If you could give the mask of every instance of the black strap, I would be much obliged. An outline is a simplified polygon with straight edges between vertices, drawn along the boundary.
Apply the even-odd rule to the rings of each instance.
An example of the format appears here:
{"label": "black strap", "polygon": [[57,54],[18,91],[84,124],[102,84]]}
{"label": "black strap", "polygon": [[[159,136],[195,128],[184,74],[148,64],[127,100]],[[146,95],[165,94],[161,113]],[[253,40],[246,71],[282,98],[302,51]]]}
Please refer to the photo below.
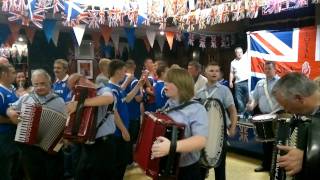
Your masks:
{"label": "black strap", "polygon": [[99,129],[102,125],[103,125],[106,120],[107,120],[108,116],[114,113],[113,109],[114,103],[110,104],[109,103],[107,110],[107,112],[105,116],[99,123],[96,129],[97,133]]}
{"label": "black strap", "polygon": [[84,104],[85,100],[88,94],[88,89],[86,88],[84,88],[80,90],[80,94],[76,110],[75,115],[75,123],[72,129],[72,135],[77,135],[78,132],[81,124],[82,114],[83,116]]}
{"label": "black strap", "polygon": [[54,94],[52,94],[52,95],[49,99],[42,103],[40,101],[36,96],[34,92],[32,92],[28,95],[31,95],[29,96],[33,98],[32,99],[36,102],[34,103],[41,105],[45,105],[51,101],[59,97],[58,95]]}
{"label": "black strap", "polygon": [[178,128],[176,126],[172,126],[172,129],[171,140],[169,152],[166,163],[165,169],[163,174],[164,176],[168,176],[172,174],[173,173],[172,171],[173,169],[176,152],[177,143],[178,137]]}
{"label": "black strap", "polygon": [[196,101],[190,100],[192,101],[188,101],[178,106],[171,108],[165,108],[159,111],[166,113],[169,113],[170,112],[179,110],[184,108],[185,107],[195,103],[199,103]]}

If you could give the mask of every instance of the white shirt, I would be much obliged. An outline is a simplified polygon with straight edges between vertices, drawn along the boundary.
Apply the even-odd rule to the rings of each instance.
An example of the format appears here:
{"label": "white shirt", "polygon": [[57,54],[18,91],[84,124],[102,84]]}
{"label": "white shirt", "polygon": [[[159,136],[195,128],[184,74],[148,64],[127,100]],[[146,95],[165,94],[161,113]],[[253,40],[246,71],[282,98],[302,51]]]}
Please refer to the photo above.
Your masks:
{"label": "white shirt", "polygon": [[200,74],[198,77],[197,81],[196,81],[194,86],[195,88],[195,92],[197,92],[203,88],[204,87],[205,87],[207,82],[207,78]]}
{"label": "white shirt", "polygon": [[242,58],[239,60],[236,59],[232,60],[230,68],[230,72],[234,74],[235,79],[235,83],[236,83],[247,80],[250,76],[251,72],[251,66],[250,61],[246,54],[244,54]]}

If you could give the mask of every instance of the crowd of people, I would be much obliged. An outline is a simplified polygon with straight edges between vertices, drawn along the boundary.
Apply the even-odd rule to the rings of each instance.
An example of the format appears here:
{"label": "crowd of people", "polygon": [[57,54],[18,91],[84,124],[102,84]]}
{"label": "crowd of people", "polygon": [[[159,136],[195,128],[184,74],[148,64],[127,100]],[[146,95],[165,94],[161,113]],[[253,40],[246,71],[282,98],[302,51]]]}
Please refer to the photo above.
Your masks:
{"label": "crowd of people", "polygon": [[[276,75],[276,63],[267,61],[264,66],[265,78],[259,81],[252,92],[248,91],[249,69],[249,61],[244,57],[242,48],[235,48],[235,58],[231,63],[229,82],[223,79],[223,73],[220,66],[217,62],[211,62],[204,67],[196,61],[190,61],[186,70],[176,65],[168,66],[166,62],[146,59],[140,78],[136,78],[136,63],[132,60],[123,61],[119,60],[100,59],[99,64],[100,73],[93,83],[82,75],[77,73],[68,75],[68,61],[61,59],[55,60],[53,70],[56,79],[52,81],[50,75],[43,69],[33,70],[31,77],[31,86],[28,86],[26,75],[22,72],[17,72],[11,64],[4,58],[0,58],[0,168],[1,179],[9,180],[14,179],[50,179],[55,180],[67,178],[86,179],[123,179],[126,169],[134,165],[133,154],[143,116],[145,111],[155,112],[164,108],[173,108],[188,102],[193,102],[179,110],[167,113],[173,120],[185,125],[184,139],[178,140],[174,152],[181,153],[178,178],[182,180],[202,180],[207,177],[209,168],[201,165],[199,161],[202,149],[206,146],[209,132],[214,130],[208,127],[209,118],[203,102],[208,98],[214,98],[220,101],[225,111],[227,135],[231,137],[236,135],[238,118],[248,112],[252,113],[254,109],[258,106],[262,114],[274,113],[282,109],[290,113],[299,115],[318,116],[320,98],[319,87],[316,83],[299,73],[289,73],[281,78]],[[80,81],[96,87],[97,96],[85,99],[83,105],[89,107],[97,107],[97,126],[94,144],[63,142],[64,146],[58,153],[51,154],[34,145],[28,145],[14,142],[16,127],[20,120],[21,107],[24,103],[31,104],[38,103],[42,105],[67,116],[76,112],[79,102],[74,99],[75,87]],[[280,167],[284,168],[288,175],[304,178],[307,163],[305,158],[309,151],[306,146],[299,147],[277,146],[280,150],[287,151],[286,155],[279,157],[277,161]],[[160,158],[168,155],[172,144],[168,137],[158,137],[150,150],[152,158]],[[264,171],[270,171],[274,142],[263,142],[264,158],[261,166],[254,170],[257,172]],[[226,180],[226,146],[223,147],[221,161],[215,168],[215,180]],[[308,142],[308,138],[301,140]],[[317,121],[312,121],[311,126]],[[234,95],[230,89],[234,89]],[[224,138],[225,144],[228,138]]]}

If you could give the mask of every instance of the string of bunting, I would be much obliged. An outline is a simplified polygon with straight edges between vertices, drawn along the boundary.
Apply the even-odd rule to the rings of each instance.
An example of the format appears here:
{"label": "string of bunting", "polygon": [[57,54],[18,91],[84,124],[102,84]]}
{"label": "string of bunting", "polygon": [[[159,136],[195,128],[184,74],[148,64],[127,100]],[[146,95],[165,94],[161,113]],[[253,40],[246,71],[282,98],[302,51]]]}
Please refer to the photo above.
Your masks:
{"label": "string of bunting", "polygon": [[[42,28],[42,24],[49,14],[57,15],[57,17],[61,17],[65,26],[73,27],[82,24],[88,25],[88,28],[97,29],[102,25],[106,25],[110,27],[127,26],[139,27],[143,25],[158,24],[160,30],[165,30],[169,18],[180,30],[191,32],[200,29],[204,29],[208,26],[233,21],[239,21],[245,18],[257,18],[260,7],[262,10],[262,15],[267,15],[281,12],[308,6],[308,0],[300,0],[296,1],[286,0],[279,1],[269,0],[222,0],[217,1],[199,0],[195,3],[195,0],[119,0],[111,2],[107,0],[98,0],[94,1],[84,0],[2,0],[1,10],[9,14],[8,21],[21,21],[22,25],[29,26],[32,22],[37,28]],[[320,0],[312,0],[312,3],[320,3]]]}

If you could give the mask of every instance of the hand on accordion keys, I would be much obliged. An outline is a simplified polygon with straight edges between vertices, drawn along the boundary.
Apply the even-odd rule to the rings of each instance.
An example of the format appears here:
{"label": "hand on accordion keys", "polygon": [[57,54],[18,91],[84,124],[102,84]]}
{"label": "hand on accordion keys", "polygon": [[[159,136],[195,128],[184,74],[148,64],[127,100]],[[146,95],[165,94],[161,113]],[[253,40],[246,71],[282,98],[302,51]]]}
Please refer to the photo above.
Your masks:
{"label": "hand on accordion keys", "polygon": [[19,119],[20,112],[17,111],[11,108],[8,108],[6,113],[9,118],[13,124],[18,124],[20,121],[20,117]]}
{"label": "hand on accordion keys", "polygon": [[67,109],[67,113],[70,114],[74,113],[75,111],[76,113],[76,110],[78,102],[76,101],[72,101],[70,102],[66,105]]}
{"label": "hand on accordion keys", "polygon": [[151,152],[152,150],[151,159],[162,157],[163,157],[169,154],[170,146],[171,143],[170,140],[164,137],[161,136],[157,138],[154,142],[152,146]]}
{"label": "hand on accordion keys", "polygon": [[304,152],[305,151],[300,150],[300,149],[288,146],[284,146],[278,145],[277,148],[286,152],[288,154],[278,157],[277,160],[279,166],[284,168],[285,169],[287,174],[291,176],[301,171],[302,167]]}

